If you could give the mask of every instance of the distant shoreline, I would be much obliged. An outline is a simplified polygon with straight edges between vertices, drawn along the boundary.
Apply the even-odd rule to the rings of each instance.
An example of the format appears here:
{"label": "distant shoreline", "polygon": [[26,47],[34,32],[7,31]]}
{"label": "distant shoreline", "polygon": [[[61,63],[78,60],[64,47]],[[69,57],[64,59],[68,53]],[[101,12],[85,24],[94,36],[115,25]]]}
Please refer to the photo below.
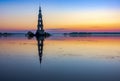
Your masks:
{"label": "distant shoreline", "polygon": [[[120,32],[71,32],[67,33],[61,32],[61,34],[120,34]],[[12,32],[0,32],[0,35],[5,34],[27,34],[22,32],[17,33],[15,32],[16,33]],[[54,35],[54,32],[53,33]]]}
{"label": "distant shoreline", "polygon": [[[72,32],[68,33],[50,33],[53,34],[59,34],[73,36],[84,36],[97,35],[102,35],[100,36],[105,35],[110,35],[108,36],[112,35],[116,35],[120,36],[120,32]],[[3,37],[6,36],[19,35],[26,35],[28,33],[21,33],[23,32],[19,33],[13,33],[15,32],[11,33],[12,32],[8,33],[10,32],[1,33],[0,31],[0,37],[3,36]]]}
{"label": "distant shoreline", "polygon": [[0,31],[0,37],[6,37],[16,35],[25,35],[27,33],[7,33],[9,32],[1,33]]}
{"label": "distant shoreline", "polygon": [[120,32],[72,32],[70,33],[63,33],[66,34],[120,34]]}

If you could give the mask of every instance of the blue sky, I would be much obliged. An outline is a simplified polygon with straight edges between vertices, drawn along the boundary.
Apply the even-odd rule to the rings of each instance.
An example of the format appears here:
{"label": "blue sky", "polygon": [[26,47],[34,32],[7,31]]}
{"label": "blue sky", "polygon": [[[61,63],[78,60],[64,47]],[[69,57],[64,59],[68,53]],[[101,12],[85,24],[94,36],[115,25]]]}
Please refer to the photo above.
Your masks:
{"label": "blue sky", "polygon": [[99,8],[103,7],[118,8],[120,8],[120,0],[0,0],[0,5],[12,4],[15,5],[22,5],[26,6],[24,5],[25,3],[27,7],[27,5],[34,5],[32,4],[37,5],[39,4],[39,2],[43,4],[41,5],[44,5],[49,6],[47,5],[51,6],[55,6],[60,8],[61,7],[67,8],[71,8],[79,6],[82,8],[89,8],[87,7],[92,8],[98,7],[96,8],[101,7]]}

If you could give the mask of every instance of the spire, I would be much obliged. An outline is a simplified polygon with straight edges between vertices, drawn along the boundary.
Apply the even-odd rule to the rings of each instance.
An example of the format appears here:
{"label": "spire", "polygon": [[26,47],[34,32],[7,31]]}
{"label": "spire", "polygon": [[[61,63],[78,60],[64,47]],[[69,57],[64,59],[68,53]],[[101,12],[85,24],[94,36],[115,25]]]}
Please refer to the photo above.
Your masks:
{"label": "spire", "polygon": [[41,6],[39,6],[39,13],[41,13]]}
{"label": "spire", "polygon": [[42,13],[41,6],[39,6],[39,10],[38,19],[38,29],[36,30],[40,31],[44,31],[43,26]]}

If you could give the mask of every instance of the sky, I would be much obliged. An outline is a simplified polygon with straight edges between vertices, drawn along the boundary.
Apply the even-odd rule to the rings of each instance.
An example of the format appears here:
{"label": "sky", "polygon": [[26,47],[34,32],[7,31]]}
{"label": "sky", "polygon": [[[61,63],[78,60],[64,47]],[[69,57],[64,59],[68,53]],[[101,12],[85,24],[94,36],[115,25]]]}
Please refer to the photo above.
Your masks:
{"label": "sky", "polygon": [[0,32],[5,31],[21,31],[36,30],[37,28],[37,20],[39,4],[41,5],[42,9],[43,19],[44,23],[44,27],[46,30],[55,31],[61,31],[59,32],[68,31],[109,31],[120,31],[120,0],[0,0]]}

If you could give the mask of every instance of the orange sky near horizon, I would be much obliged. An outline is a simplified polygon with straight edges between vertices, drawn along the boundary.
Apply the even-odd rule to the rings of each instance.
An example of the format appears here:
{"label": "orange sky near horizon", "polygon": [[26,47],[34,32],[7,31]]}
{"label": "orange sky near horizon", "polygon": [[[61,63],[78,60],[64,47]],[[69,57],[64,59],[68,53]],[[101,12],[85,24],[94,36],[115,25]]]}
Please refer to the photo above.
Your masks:
{"label": "orange sky near horizon", "polygon": [[[102,11],[98,10],[99,11],[79,11],[71,13],[67,12],[68,13],[64,12],[61,12],[63,13],[57,12],[55,13],[51,12],[47,13],[43,12],[45,14],[43,15],[44,27],[46,29],[54,29],[77,30],[86,31],[84,30],[89,31],[110,31],[108,30],[113,31],[111,30],[115,31],[119,31],[120,29],[120,11],[113,11],[103,10],[105,11],[101,10]],[[26,15],[20,15],[19,17],[19,13],[18,15],[15,16],[15,15],[1,17],[0,22],[0,28],[1,26],[0,30],[36,30],[37,24],[37,13],[36,15],[34,14],[29,15],[25,14]]]}

